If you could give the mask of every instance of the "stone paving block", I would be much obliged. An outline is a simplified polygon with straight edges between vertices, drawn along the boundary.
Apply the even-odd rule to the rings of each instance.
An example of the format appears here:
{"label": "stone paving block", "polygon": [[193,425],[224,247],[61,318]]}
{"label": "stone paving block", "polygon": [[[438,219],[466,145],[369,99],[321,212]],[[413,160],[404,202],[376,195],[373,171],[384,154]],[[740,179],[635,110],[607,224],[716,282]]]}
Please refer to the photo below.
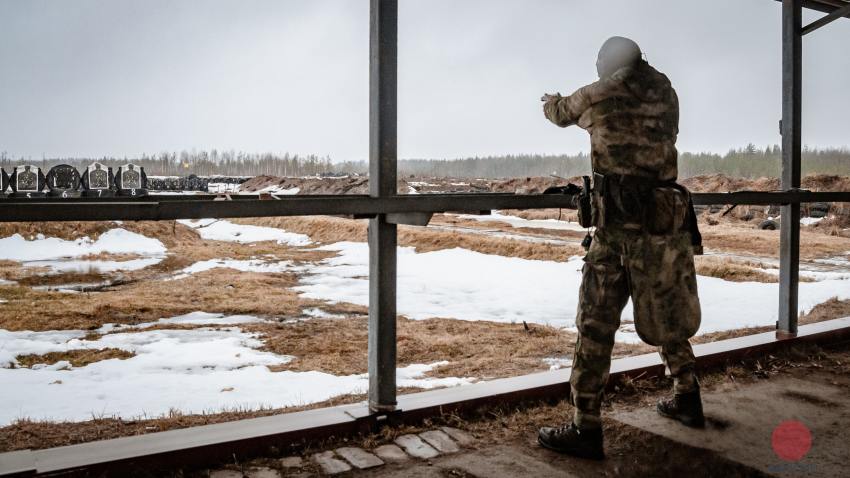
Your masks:
{"label": "stone paving block", "polygon": [[394,440],[396,444],[403,448],[407,454],[417,458],[426,459],[433,458],[439,455],[439,452],[431,446],[423,441],[419,436],[409,434],[407,435],[401,435]]}
{"label": "stone paving block", "polygon": [[211,471],[209,477],[212,478],[243,478],[243,474],[239,471],[232,470],[226,469],[218,470]]}
{"label": "stone paving block", "polygon": [[291,457],[286,457],[279,460],[280,465],[284,468],[300,468],[304,466],[302,458],[298,456],[289,456]]}
{"label": "stone paving block", "polygon": [[475,438],[468,433],[462,430],[456,428],[444,426],[440,429],[447,434],[455,441],[462,446],[467,446],[471,445],[475,442]]}
{"label": "stone paving block", "polygon": [[444,432],[440,430],[430,430],[419,434],[419,436],[429,444],[442,453],[454,453],[460,451],[460,449],[456,443]]}
{"label": "stone paving block", "polygon": [[376,456],[360,448],[352,447],[343,447],[335,450],[337,454],[342,457],[355,467],[359,469],[365,469],[372,468],[384,465],[384,462]]}
{"label": "stone paving block", "polygon": [[373,451],[378,457],[387,462],[400,462],[409,460],[409,456],[400,448],[393,444],[388,444],[377,447]]}
{"label": "stone paving block", "polygon": [[267,467],[253,467],[248,470],[244,475],[248,478],[280,478],[280,474],[277,470]]}
{"label": "stone paving block", "polygon": [[351,466],[346,462],[336,458],[333,451],[324,451],[326,452],[317,453],[312,456],[313,461],[319,465],[322,468],[323,472],[330,475],[345,472],[351,470]]}

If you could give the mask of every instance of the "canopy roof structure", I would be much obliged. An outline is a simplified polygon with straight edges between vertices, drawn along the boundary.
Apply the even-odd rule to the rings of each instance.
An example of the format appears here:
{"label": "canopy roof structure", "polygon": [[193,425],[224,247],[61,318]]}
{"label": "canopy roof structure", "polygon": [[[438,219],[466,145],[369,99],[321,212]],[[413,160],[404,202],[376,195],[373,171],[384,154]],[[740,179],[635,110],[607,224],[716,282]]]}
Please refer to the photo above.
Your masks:
{"label": "canopy roof structure", "polygon": [[[840,8],[847,6],[850,2],[843,0],[803,0],[802,5],[803,7],[827,13],[831,13]],[[843,16],[850,17],[850,13],[845,12]],[[780,2],[784,0],[775,0]]]}

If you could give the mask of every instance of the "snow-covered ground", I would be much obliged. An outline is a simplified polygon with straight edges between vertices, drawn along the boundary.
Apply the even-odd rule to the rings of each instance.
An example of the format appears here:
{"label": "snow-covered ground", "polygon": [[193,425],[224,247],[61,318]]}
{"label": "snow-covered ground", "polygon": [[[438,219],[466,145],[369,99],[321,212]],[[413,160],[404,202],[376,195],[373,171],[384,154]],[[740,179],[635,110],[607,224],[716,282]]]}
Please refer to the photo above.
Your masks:
{"label": "snow-covered ground", "polygon": [[183,220],[177,221],[196,230],[203,239],[212,240],[245,243],[268,241],[273,241],[292,246],[303,246],[311,243],[309,237],[303,234],[292,233],[276,228],[250,225],[236,224],[226,220],[202,219],[200,220]]}
{"label": "snow-covered ground", "polygon": [[124,261],[100,260],[76,260],[72,259],[62,260],[52,260],[28,261],[21,264],[25,267],[45,267],[49,269],[51,273],[86,273],[90,272],[101,273],[107,273],[119,271],[131,271],[140,270],[158,263],[162,261],[165,256],[159,255],[158,256],[135,259]]}
{"label": "snow-covered ground", "polygon": [[[416,254],[413,248],[398,248],[398,312],[411,318],[450,317],[455,319],[538,323],[574,329],[578,290],[581,280],[582,259],[576,256],[563,263],[488,255],[463,249],[453,249]],[[702,308],[702,323],[699,334],[746,327],[774,325],[777,318],[778,284],[751,282],[733,282],[711,277],[698,276],[698,285]],[[341,242],[320,248],[339,251],[339,255],[323,261],[303,276],[297,288],[308,298],[368,305],[368,247],[365,243]],[[799,304],[801,312],[806,312],[816,305],[833,297],[850,299],[850,280],[826,278],[817,282],[800,283]],[[617,339],[626,342],[640,341],[630,324],[622,327]],[[623,321],[633,321],[633,311],[630,303],[623,312]]]}
{"label": "snow-covered ground", "polygon": [[166,248],[159,240],[150,238],[121,228],[116,228],[101,234],[98,240],[94,241],[87,237],[74,240],[65,240],[57,238],[47,238],[40,234],[28,240],[19,234],[0,239],[0,259],[20,261],[38,261],[87,256],[104,253],[117,254],[130,254],[156,256],[165,254]]}
{"label": "snow-covered ground", "polygon": [[[196,313],[149,324],[207,324],[215,326],[188,330],[139,330],[139,326],[122,328],[106,327],[103,332],[113,331],[95,340],[85,340],[86,331],[14,332],[0,330],[0,383],[4,384],[0,398],[0,426],[21,418],[79,421],[103,416],[128,418],[161,416],[174,409],[187,413],[215,412],[225,410],[293,406],[322,401],[341,394],[364,393],[368,387],[367,374],[339,376],[321,372],[271,372],[267,367],[288,363],[294,357],[258,350],[262,345],[261,337],[231,325],[262,320],[248,316],[226,316],[219,314]],[[28,368],[9,368],[16,355],[103,348],[115,348],[135,353],[132,358],[103,360],[77,369],[66,362]],[[398,386],[427,388],[461,385],[474,381],[469,378],[427,378],[422,375],[446,362],[414,364],[397,369]]]}
{"label": "snow-covered ground", "polygon": [[288,188],[284,188],[280,186],[276,185],[272,185],[252,192],[247,192],[244,194],[253,194],[268,193],[276,195],[297,195],[300,191],[299,187]]}
{"label": "snow-covered ground", "polygon": [[276,273],[294,270],[290,261],[268,261],[260,259],[239,260],[231,259],[211,259],[209,260],[199,261],[181,270],[173,279],[183,279],[193,274],[219,268],[231,269],[243,272]]}
{"label": "snow-covered ground", "polygon": [[515,216],[501,214],[497,211],[493,211],[491,215],[477,215],[461,214],[456,216],[462,219],[474,220],[484,222],[492,221],[495,222],[502,222],[510,225],[516,228],[535,228],[559,230],[586,231],[587,229],[580,226],[578,223],[555,219],[535,220],[531,220],[525,219]]}

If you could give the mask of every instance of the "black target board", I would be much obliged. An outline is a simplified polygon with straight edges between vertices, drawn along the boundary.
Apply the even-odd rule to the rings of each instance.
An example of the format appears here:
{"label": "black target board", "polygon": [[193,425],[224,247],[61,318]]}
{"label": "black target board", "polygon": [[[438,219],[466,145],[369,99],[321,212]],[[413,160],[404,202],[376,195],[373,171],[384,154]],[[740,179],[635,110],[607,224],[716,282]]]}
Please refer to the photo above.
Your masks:
{"label": "black target board", "polygon": [[115,181],[117,189],[119,195],[135,197],[147,195],[147,178],[143,168],[133,164],[129,164],[119,167],[115,175]]}
{"label": "black target board", "polygon": [[63,164],[52,167],[46,176],[46,181],[50,196],[65,197],[78,197],[80,194],[79,190],[81,183],[81,178],[77,169],[71,165]]}
{"label": "black target board", "polygon": [[114,190],[115,186],[112,168],[96,162],[86,168],[82,176],[81,180],[83,188],[82,195],[86,197],[109,197],[114,195]]}
{"label": "black target board", "polygon": [[42,197],[45,195],[43,191],[45,186],[46,180],[45,176],[38,167],[29,165],[21,165],[15,167],[9,179],[10,186],[12,190],[11,197]]}

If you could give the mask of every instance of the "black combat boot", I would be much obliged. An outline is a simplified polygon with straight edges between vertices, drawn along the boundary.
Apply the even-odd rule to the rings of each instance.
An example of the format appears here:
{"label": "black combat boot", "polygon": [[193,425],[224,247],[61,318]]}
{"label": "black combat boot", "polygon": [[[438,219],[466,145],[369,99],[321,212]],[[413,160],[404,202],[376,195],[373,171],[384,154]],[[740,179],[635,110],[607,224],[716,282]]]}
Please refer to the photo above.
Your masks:
{"label": "black combat boot", "polygon": [[705,423],[699,388],[695,391],[681,394],[674,394],[673,399],[661,399],[657,404],[657,412],[662,416],[676,420],[687,426],[695,428],[703,428]]}
{"label": "black combat boot", "polygon": [[544,427],[539,430],[538,437],[538,442],[545,448],[562,453],[578,457],[599,460],[604,458],[602,428],[580,429],[571,422],[570,424],[555,428],[551,427]]}

